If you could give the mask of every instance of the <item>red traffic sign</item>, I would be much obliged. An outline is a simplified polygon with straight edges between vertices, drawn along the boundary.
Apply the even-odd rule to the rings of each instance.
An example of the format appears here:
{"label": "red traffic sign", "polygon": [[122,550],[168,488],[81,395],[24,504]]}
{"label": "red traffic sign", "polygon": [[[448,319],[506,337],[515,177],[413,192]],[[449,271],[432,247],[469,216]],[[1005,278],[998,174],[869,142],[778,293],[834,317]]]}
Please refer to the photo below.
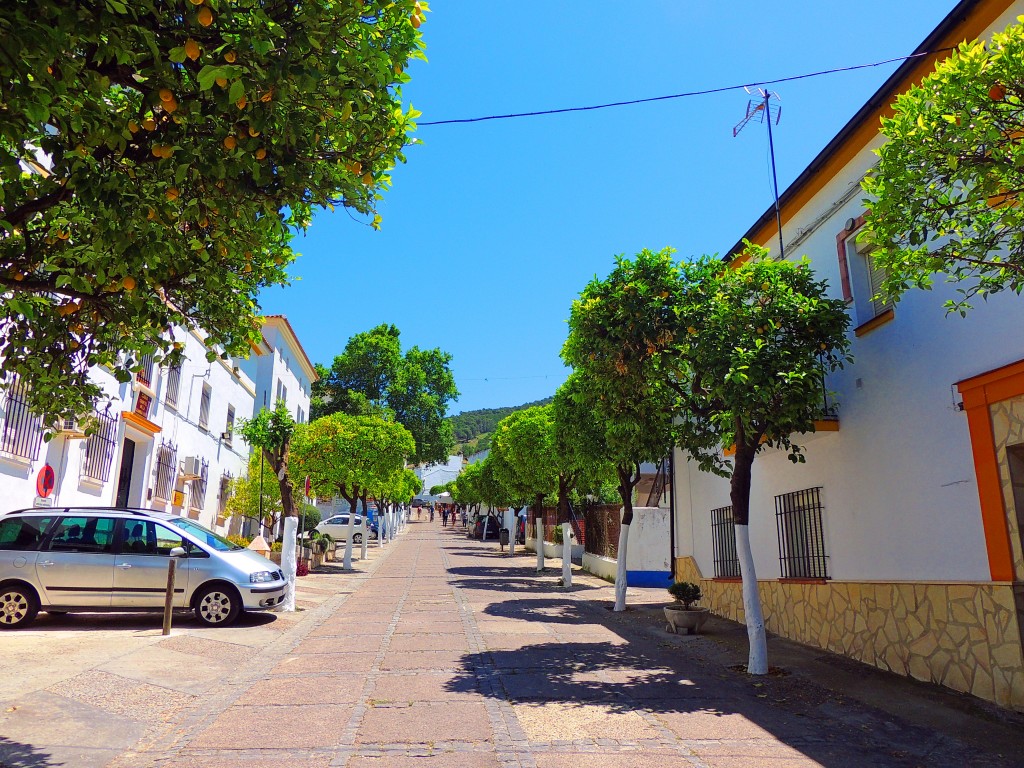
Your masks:
{"label": "red traffic sign", "polygon": [[53,491],[55,487],[55,474],[53,469],[48,463],[38,472],[37,479],[36,488],[38,496],[45,498],[49,496]]}
{"label": "red traffic sign", "polygon": [[306,497],[311,497],[311,481],[309,476],[307,475],[304,482],[304,491]]}

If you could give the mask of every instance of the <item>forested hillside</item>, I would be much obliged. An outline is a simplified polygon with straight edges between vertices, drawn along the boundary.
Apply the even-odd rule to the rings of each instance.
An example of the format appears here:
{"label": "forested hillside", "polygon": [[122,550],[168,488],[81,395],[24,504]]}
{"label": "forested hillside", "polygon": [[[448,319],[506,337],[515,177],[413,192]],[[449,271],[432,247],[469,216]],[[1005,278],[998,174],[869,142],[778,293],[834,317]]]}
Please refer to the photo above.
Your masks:
{"label": "forested hillside", "polygon": [[[449,417],[448,420],[452,425],[455,438],[460,447],[465,446],[468,452],[485,449],[490,444],[486,437],[493,432],[498,422],[513,412],[534,406],[545,405],[551,402],[553,398],[549,397],[544,399],[516,406],[468,411]],[[486,439],[480,441],[481,436]]]}

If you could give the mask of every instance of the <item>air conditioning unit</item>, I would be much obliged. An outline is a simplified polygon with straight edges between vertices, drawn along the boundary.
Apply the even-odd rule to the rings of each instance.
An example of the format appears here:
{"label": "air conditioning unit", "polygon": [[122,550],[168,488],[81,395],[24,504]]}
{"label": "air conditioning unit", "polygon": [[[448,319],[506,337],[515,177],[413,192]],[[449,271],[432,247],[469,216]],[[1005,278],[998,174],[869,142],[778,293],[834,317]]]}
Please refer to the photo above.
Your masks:
{"label": "air conditioning unit", "polygon": [[63,436],[69,439],[80,439],[86,437],[84,426],[76,419],[63,419],[58,424],[58,433]]}
{"label": "air conditioning unit", "polygon": [[181,475],[183,479],[187,480],[200,478],[202,474],[201,458],[192,456],[184,459],[181,464]]}

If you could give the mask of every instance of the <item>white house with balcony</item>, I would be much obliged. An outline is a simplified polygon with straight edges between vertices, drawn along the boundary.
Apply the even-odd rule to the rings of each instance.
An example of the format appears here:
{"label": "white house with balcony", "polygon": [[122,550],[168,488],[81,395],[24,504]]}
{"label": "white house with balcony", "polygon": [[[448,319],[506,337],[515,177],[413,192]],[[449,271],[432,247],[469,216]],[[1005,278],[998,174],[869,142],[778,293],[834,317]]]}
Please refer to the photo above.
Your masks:
{"label": "white house with balcony", "polygon": [[[942,305],[956,290],[938,277],[933,291],[910,291],[896,306],[872,300],[879,279],[870,252],[855,241],[865,213],[859,183],[876,160],[871,150],[880,145],[879,116],[896,97],[961,40],[984,37],[1013,23],[1024,11],[1024,2],[962,1],[917,50],[945,52],[902,65],[780,197],[786,258],[809,257],[815,272],[850,309],[853,364],[829,378],[828,387],[838,395],[838,420],[797,441],[806,446],[806,464],[792,464],[783,450],[758,453],[753,469],[749,532],[768,631],[1024,711],[1024,666],[1021,647],[1024,619],[1024,553],[1020,522],[1024,515],[1024,300],[1008,291],[977,302],[966,318],[948,314]],[[742,622],[743,613],[728,480],[704,473],[683,452],[676,451],[674,485],[676,579],[700,583],[710,610]],[[753,223],[743,237],[779,253],[774,207]]]}
{"label": "white house with balcony", "polygon": [[[0,391],[0,494],[6,501],[1,511],[33,506],[110,505],[152,508],[190,517],[209,527],[226,533],[230,521],[225,517],[229,481],[246,471],[251,448],[234,432],[237,420],[250,418],[257,410],[257,392],[290,387],[289,401],[298,420],[308,414],[309,378],[301,368],[298,376],[289,373],[289,364],[301,347],[283,316],[279,321],[288,331],[270,335],[284,350],[264,339],[248,358],[206,361],[207,347],[200,332],[175,329],[175,340],[184,343],[182,364],[174,367],[160,367],[150,358],[142,359],[142,368],[130,383],[119,383],[109,370],[97,367],[89,375],[104,391],[93,413],[76,422],[68,422],[46,443],[41,420],[27,411],[21,381]],[[90,435],[85,435],[85,420],[90,421]]]}

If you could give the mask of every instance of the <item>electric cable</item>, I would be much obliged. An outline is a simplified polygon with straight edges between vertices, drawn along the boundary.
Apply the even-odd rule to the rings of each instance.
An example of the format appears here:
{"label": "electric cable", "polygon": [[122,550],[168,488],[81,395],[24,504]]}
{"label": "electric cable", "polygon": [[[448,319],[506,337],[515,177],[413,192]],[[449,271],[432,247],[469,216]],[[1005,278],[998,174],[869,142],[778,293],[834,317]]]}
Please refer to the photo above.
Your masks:
{"label": "electric cable", "polygon": [[597,110],[721,93],[736,90],[776,84],[881,66],[895,62],[905,61],[954,50],[954,47],[950,46],[929,51],[896,57],[876,62],[835,68],[768,80],[651,97],[598,104],[554,109],[432,121],[417,122],[418,127],[474,123],[488,121],[533,117]]}

